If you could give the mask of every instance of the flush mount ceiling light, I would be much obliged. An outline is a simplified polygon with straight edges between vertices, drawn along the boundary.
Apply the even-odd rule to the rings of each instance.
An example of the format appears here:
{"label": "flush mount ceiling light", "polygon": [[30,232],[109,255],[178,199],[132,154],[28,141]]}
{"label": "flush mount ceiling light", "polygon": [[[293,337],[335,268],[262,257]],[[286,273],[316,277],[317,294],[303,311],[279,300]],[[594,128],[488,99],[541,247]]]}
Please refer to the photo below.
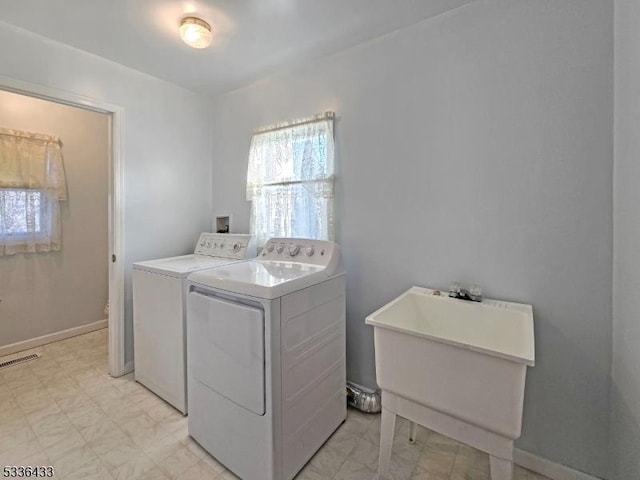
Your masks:
{"label": "flush mount ceiling light", "polygon": [[211,27],[208,23],[201,19],[196,17],[185,17],[181,22],[179,31],[182,39],[186,44],[194,48],[206,48],[211,44],[212,38],[212,34]]}

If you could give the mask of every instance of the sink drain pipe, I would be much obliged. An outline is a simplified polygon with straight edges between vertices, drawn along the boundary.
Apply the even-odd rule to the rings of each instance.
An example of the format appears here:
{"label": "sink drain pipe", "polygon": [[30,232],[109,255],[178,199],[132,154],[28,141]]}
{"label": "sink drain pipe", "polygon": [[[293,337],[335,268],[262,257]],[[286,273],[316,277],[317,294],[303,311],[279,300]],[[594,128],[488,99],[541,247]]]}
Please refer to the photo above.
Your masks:
{"label": "sink drain pipe", "polygon": [[347,389],[347,397],[348,405],[365,413],[379,413],[381,410],[381,396],[379,392],[359,385],[352,382],[347,382],[346,391]]}

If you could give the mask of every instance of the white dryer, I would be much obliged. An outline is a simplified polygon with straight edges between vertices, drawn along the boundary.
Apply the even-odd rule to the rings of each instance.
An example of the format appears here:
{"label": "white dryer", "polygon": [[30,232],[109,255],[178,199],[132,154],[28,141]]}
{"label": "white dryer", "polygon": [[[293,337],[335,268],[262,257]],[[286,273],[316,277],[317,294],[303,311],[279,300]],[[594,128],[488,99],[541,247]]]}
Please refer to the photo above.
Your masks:
{"label": "white dryer", "polygon": [[328,241],[277,238],[269,240],[259,257],[251,261],[194,273],[189,276],[187,325],[189,346],[188,356],[189,422],[189,434],[220,462],[243,480],[291,480],[346,418],[345,307],[345,281],[340,250],[337,244]]}
{"label": "white dryer", "polygon": [[194,254],[134,263],[133,268],[133,319],[134,335],[135,379],[182,412],[187,414],[186,355],[186,277],[192,272],[244,261],[256,255],[252,235],[202,233],[196,246]]}

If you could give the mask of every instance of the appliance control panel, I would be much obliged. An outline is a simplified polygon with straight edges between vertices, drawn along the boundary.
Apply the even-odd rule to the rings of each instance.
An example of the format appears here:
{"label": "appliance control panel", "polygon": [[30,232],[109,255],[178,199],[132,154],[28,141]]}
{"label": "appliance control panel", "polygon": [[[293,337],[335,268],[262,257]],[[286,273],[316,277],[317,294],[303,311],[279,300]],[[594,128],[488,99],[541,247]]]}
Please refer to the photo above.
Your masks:
{"label": "appliance control panel", "polygon": [[334,242],[330,241],[310,239],[284,238],[272,238],[267,241],[258,258],[261,260],[297,262],[322,266],[326,266],[340,258],[340,253],[338,245]]}
{"label": "appliance control panel", "polygon": [[249,259],[255,257],[255,245],[253,236],[244,234],[229,234],[207,233],[202,233],[196,245],[194,253],[198,255],[212,256],[235,259]]}

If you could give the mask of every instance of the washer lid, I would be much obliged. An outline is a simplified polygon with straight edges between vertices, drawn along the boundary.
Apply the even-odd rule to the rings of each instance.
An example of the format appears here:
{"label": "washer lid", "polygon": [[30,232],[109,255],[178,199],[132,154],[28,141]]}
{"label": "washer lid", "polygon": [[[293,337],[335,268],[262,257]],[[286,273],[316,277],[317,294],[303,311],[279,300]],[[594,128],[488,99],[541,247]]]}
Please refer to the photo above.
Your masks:
{"label": "washer lid", "polygon": [[191,254],[187,255],[167,258],[134,263],[133,266],[134,269],[178,277],[183,277],[194,271],[222,266],[243,261],[226,258],[214,257],[202,255]]}
{"label": "washer lid", "polygon": [[285,261],[267,261],[253,260],[208,270],[198,271],[188,276],[189,281],[204,286],[266,299],[273,299],[326,280],[329,276],[324,266],[305,263]]}

